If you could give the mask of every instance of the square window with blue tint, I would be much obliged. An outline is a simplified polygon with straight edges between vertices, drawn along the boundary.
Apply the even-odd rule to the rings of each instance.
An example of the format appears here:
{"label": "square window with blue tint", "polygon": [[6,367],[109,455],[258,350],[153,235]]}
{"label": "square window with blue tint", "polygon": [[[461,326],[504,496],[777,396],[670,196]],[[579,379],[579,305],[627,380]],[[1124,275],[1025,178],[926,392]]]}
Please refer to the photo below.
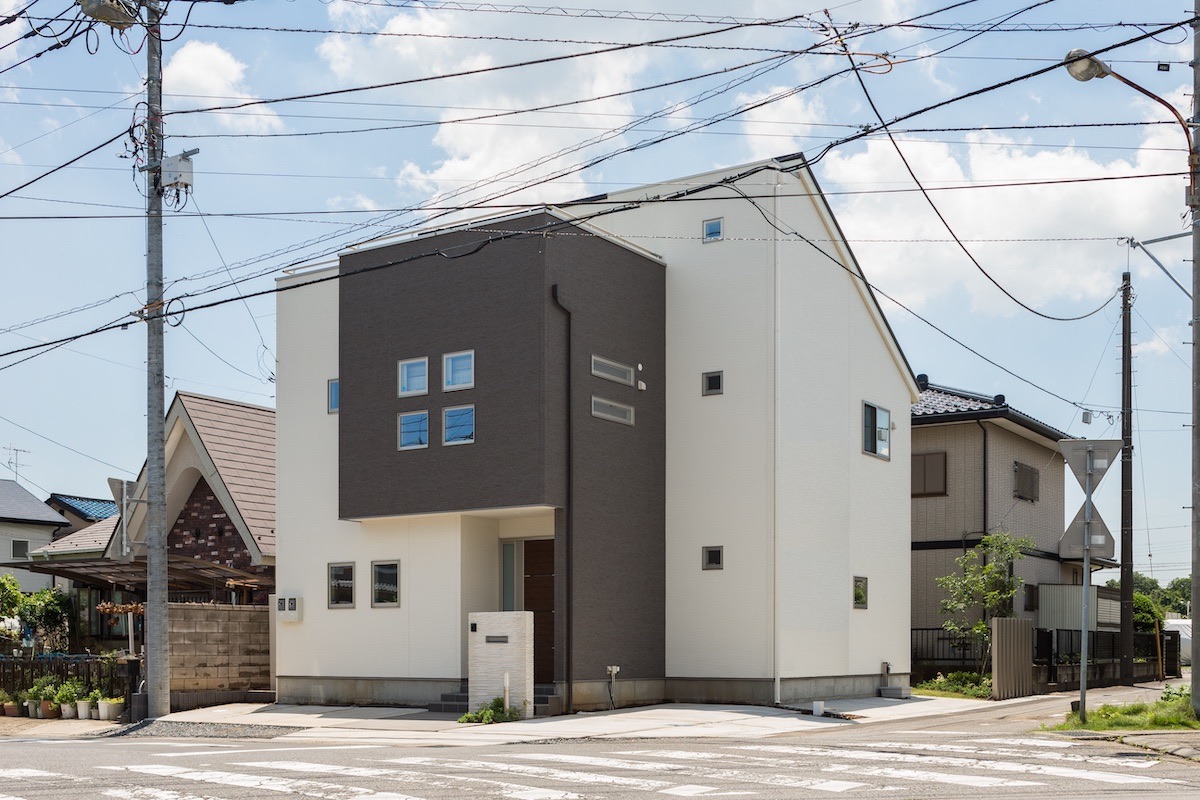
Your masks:
{"label": "square window with blue tint", "polygon": [[717,241],[723,238],[723,219],[719,218],[704,221],[702,226],[703,242]]}
{"label": "square window with blue tint", "polygon": [[424,357],[399,361],[399,386],[398,395],[402,397],[416,395],[422,395],[428,393],[428,359]]}
{"label": "square window with blue tint", "polygon": [[444,445],[468,444],[474,442],[475,432],[475,410],[473,405],[444,409]]}
{"label": "square window with blue tint", "polygon": [[444,390],[449,391],[472,388],[474,384],[474,350],[447,354],[443,358],[444,382]]}
{"label": "square window with blue tint", "polygon": [[428,411],[423,411],[401,414],[398,418],[399,438],[398,449],[402,450],[428,447]]}

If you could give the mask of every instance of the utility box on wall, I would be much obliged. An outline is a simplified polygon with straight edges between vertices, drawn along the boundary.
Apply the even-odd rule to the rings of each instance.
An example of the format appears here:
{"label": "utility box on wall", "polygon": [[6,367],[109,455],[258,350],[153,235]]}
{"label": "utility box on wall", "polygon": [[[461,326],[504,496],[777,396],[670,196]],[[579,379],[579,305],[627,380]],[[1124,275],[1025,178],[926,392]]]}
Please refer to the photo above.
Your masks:
{"label": "utility box on wall", "polygon": [[302,598],[294,596],[276,596],[275,600],[276,610],[276,619],[280,622],[298,622],[302,620]]}
{"label": "utility box on wall", "polygon": [[524,611],[506,612],[474,612],[469,614],[468,659],[469,708],[473,711],[505,694],[505,675],[508,674],[509,706],[520,711],[523,717],[532,717],[534,710],[533,646],[533,613]]}

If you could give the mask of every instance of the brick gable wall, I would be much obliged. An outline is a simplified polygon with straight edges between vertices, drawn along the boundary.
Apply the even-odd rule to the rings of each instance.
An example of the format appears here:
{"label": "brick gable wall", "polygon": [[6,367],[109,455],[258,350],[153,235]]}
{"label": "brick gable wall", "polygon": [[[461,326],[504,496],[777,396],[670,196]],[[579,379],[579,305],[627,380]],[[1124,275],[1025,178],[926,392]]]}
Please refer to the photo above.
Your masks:
{"label": "brick gable wall", "polygon": [[[225,509],[217,499],[214,492],[204,479],[200,478],[169,532],[167,544],[169,555],[190,557],[233,568],[265,578],[271,588],[274,583],[274,566],[253,565],[251,555]],[[230,594],[224,586],[213,587],[211,599],[227,601]],[[254,591],[248,601],[254,604],[266,604],[268,591]]]}

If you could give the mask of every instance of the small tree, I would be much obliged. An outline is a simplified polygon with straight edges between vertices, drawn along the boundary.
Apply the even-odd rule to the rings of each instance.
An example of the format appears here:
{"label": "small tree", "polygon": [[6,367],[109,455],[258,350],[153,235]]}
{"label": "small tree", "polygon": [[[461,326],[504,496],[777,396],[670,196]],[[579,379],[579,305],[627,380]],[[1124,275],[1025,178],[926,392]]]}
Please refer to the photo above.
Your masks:
{"label": "small tree", "polygon": [[1025,557],[1025,551],[1034,548],[1033,540],[1004,533],[986,534],[977,545],[956,560],[960,572],[937,579],[937,583],[948,595],[940,604],[940,611],[949,617],[942,626],[955,636],[974,643],[980,655],[978,670],[981,674],[990,657],[991,640],[990,619],[997,617],[1010,617],[1014,615],[1013,598],[1023,581],[1012,574],[1012,566],[1015,561]]}
{"label": "small tree", "polygon": [[[11,574],[0,575],[0,621],[15,617],[18,613],[23,595],[16,579]],[[19,631],[11,629],[4,624],[0,623],[0,638],[19,638]]]}
{"label": "small tree", "polygon": [[58,588],[40,590],[22,598],[17,615],[22,624],[33,631],[35,637],[42,642],[45,649],[52,650],[68,650],[69,621],[71,617],[71,603],[69,597]]}
{"label": "small tree", "polygon": [[1133,622],[1135,632],[1154,633],[1157,629],[1161,630],[1164,614],[1162,609],[1156,601],[1150,596],[1141,592],[1135,591],[1133,595]]}

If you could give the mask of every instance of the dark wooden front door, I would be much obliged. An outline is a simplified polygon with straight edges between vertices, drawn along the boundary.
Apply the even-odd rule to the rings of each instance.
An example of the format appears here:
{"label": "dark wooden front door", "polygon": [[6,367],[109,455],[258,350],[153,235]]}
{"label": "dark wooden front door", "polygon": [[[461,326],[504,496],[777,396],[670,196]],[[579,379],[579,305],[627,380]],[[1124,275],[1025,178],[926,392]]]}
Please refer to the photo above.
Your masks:
{"label": "dark wooden front door", "polygon": [[554,540],[526,540],[524,544],[524,609],[534,613],[534,681],[539,684],[550,684],[554,682]]}

